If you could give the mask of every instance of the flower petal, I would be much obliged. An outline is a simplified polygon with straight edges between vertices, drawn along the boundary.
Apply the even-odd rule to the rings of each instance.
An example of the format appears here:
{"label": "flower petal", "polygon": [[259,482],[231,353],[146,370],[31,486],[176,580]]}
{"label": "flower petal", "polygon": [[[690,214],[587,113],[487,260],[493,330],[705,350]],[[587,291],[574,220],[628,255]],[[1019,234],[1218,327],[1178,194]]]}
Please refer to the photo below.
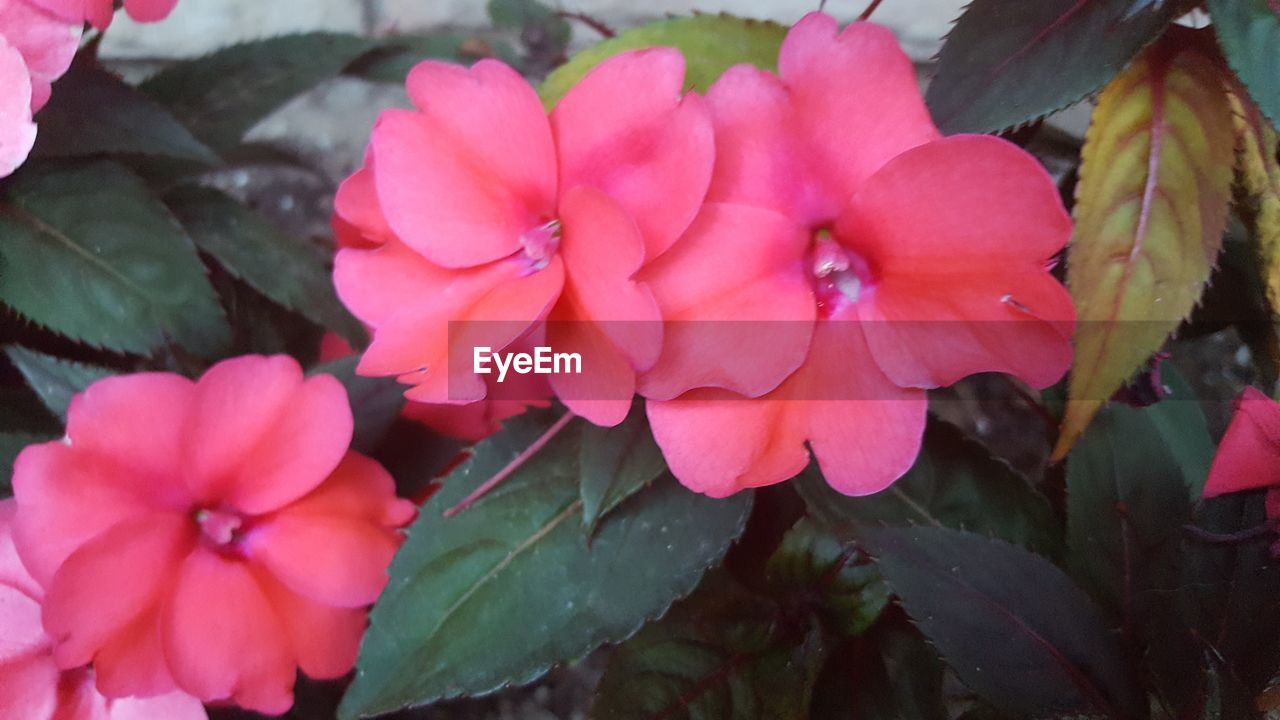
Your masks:
{"label": "flower petal", "polygon": [[60,672],[47,653],[24,656],[12,662],[0,661],[0,718],[50,718],[57,709]]}
{"label": "flower petal", "polygon": [[[12,589],[36,599],[43,597],[42,589],[31,576],[18,554],[15,543],[17,503],[12,499],[0,500],[0,589]],[[5,633],[0,633],[0,638],[5,637]],[[4,654],[0,652],[0,658]]]}
{"label": "flower petal", "polygon": [[0,178],[6,177],[25,161],[35,141],[36,127],[32,120],[32,83],[25,63],[20,53],[0,36]]}
{"label": "flower petal", "polygon": [[339,248],[351,247],[369,249],[394,240],[394,235],[386,221],[379,204],[370,158],[365,167],[357,171],[340,184],[334,198],[334,219],[335,239]]}
{"label": "flower petal", "polygon": [[[549,346],[557,353],[577,354],[581,361],[580,373],[561,372],[547,376],[556,396],[574,413],[599,426],[612,427],[622,422],[629,413],[636,387],[636,372],[631,363],[610,337],[603,332],[604,324],[570,319],[554,319],[548,326]],[[645,324],[661,328],[657,323]]]}
{"label": "flower petal", "polygon": [[936,388],[977,372],[992,371],[1012,373],[1038,388],[1057,382],[1071,361],[1070,336],[1076,315],[1068,293],[1046,270],[1049,262],[1068,240],[1072,226],[1052,181],[1034,158],[1002,139],[980,136],[957,136],[913,149],[894,159],[866,183],[842,216],[835,231],[839,240],[870,263],[875,286],[857,306],[867,325],[867,338],[880,366],[897,385]]}
{"label": "flower petal", "polygon": [[106,29],[110,24],[114,14],[114,8],[112,0],[20,0],[42,8],[61,19],[70,23],[81,24],[87,21],[99,30]]}
{"label": "flower petal", "polygon": [[[50,96],[50,84],[65,73],[73,60],[82,32],[83,22],[60,19],[31,3],[21,0],[9,0],[0,3],[0,26],[3,30],[0,44],[6,42],[21,54],[30,77],[32,95],[30,107],[33,112],[42,108]],[[17,85],[7,82],[0,82],[0,87],[13,88]]]}
{"label": "flower petal", "polygon": [[270,603],[245,564],[198,547],[183,563],[165,610],[163,634],[167,658],[180,688],[207,702],[230,699],[242,707],[268,714],[281,714],[293,706],[292,690],[296,674],[289,642]]}
{"label": "flower petal", "polygon": [[1254,387],[1247,387],[1236,400],[1234,414],[1213,461],[1203,494],[1207,498],[1229,493],[1271,487],[1280,487],[1280,405]]}
{"label": "flower petal", "polygon": [[304,495],[320,484],[347,452],[354,426],[345,388],[331,376],[321,375],[304,380],[298,362],[287,356],[245,356],[216,364],[197,383],[196,400],[189,427],[189,484],[196,498],[204,504],[230,503],[243,512],[255,514],[274,510]]}
{"label": "flower petal", "polygon": [[[194,526],[189,519],[178,515],[156,514],[123,522],[86,543],[69,556],[54,576],[43,605],[44,626],[56,644],[55,657],[60,667],[68,669],[89,664],[102,647],[124,632],[128,632],[141,615],[157,611],[162,591],[167,589],[182,558],[190,551],[195,539]],[[109,665],[108,673],[120,670]]]}
{"label": "flower petal", "polygon": [[638,278],[650,286],[667,326],[660,361],[640,379],[640,393],[656,400],[671,399],[694,387],[717,387],[754,397],[774,389],[805,360],[816,312],[813,294],[803,273],[802,262],[808,237],[803,230],[778,213],[741,205],[709,204],[674,249],[644,269]]}
{"label": "flower petal", "polygon": [[557,177],[550,127],[539,100],[527,82],[507,66],[494,60],[482,60],[470,68],[430,61],[419,64],[410,74],[406,87],[421,113],[392,110],[384,113],[374,131],[371,145],[378,196],[387,220],[399,238],[433,262],[449,267],[470,267],[502,258],[521,250],[521,234],[552,219]]}
{"label": "flower petal", "polygon": [[683,97],[684,57],[674,48],[654,48],[623,53],[604,61],[568,92],[552,112],[551,120],[559,156],[562,192],[583,184],[598,188],[615,200],[639,225],[650,260],[667,250],[693,221],[707,191],[714,162],[715,147],[709,112],[703,100],[693,93]]}
{"label": "flower petal", "polygon": [[341,608],[326,606],[292,592],[267,572],[258,572],[258,582],[274,608],[292,649],[293,654],[300,669],[311,678],[321,680],[338,678],[350,671],[356,661],[359,645],[367,625],[367,613],[364,609]]}
{"label": "flower petal", "polygon": [[245,540],[246,552],[294,592],[325,605],[354,608],[372,604],[388,580],[387,568],[399,545],[399,538],[396,533],[362,519],[309,513],[294,513],[286,509],[254,529]]}
{"label": "flower petal", "polygon": [[183,692],[173,692],[153,697],[127,697],[109,701],[108,716],[110,720],[155,720],[160,717],[166,720],[207,720],[207,714],[204,707],[199,700]]}
{"label": "flower petal", "polygon": [[877,170],[902,152],[941,137],[931,119],[920,92],[914,66],[888,28],[867,22],[852,22],[841,32],[834,17],[815,11],[791,27],[779,53],[779,76],[789,89],[795,133],[804,138],[810,150],[809,160],[830,197],[841,205]]}
{"label": "flower petal", "polygon": [[132,696],[149,697],[173,692],[177,687],[164,653],[160,612],[162,605],[157,602],[153,607],[141,613],[132,624],[124,628],[104,644],[95,656],[94,665],[97,689],[106,697],[119,698]]}
{"label": "flower petal", "polygon": [[142,23],[155,22],[165,19],[172,11],[178,0],[125,0],[124,4],[126,12],[132,20]]}

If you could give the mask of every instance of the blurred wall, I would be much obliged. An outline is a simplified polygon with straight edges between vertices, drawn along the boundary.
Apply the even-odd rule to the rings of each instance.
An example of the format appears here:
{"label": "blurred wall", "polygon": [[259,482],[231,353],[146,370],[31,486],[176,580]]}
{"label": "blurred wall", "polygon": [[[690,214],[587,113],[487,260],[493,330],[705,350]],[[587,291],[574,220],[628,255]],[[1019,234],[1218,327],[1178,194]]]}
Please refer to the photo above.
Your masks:
{"label": "blurred wall", "polygon": [[[484,0],[181,0],[173,14],[161,25],[139,26],[120,13],[104,40],[103,55],[113,59],[156,60],[199,55],[235,42],[294,32],[322,30],[380,35],[417,32],[445,26],[465,27],[487,25]],[[695,9],[704,12],[724,12],[791,23],[809,11],[817,9],[820,0],[551,0],[551,4],[570,11],[587,13],[613,27],[624,28],[672,14],[683,14]],[[937,51],[940,40],[968,0],[884,0],[874,19],[893,28],[911,55],[920,62],[928,59]],[[846,22],[858,16],[871,0],[828,0],[826,10]],[[575,28],[575,43],[580,46],[598,39],[591,30],[579,24]]]}

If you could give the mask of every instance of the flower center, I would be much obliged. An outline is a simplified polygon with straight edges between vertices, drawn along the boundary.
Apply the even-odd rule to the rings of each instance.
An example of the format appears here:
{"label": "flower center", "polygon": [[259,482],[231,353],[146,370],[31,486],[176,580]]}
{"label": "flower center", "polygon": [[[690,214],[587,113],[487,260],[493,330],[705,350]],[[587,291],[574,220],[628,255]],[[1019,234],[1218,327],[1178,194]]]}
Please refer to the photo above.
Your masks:
{"label": "flower center", "polygon": [[203,508],[196,511],[194,517],[200,529],[202,537],[205,541],[217,547],[225,547],[234,544],[238,539],[244,522],[242,517],[237,513],[214,509]]}
{"label": "flower center", "polygon": [[864,288],[864,284],[869,278],[869,270],[866,263],[857,255],[835,241],[825,229],[815,232],[809,258],[810,271],[820,317],[825,319],[858,302]]}
{"label": "flower center", "polygon": [[523,249],[521,260],[527,265],[526,274],[530,274],[542,270],[548,265],[558,249],[561,237],[561,222],[557,219],[553,219],[523,233],[520,237],[520,242]]}

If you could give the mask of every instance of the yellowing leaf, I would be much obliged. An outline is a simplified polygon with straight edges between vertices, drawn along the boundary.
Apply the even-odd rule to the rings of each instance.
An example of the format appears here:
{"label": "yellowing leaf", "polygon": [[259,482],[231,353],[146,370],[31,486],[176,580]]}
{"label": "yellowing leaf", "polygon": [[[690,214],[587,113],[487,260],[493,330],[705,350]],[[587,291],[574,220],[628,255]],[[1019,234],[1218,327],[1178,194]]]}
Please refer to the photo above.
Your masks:
{"label": "yellowing leaf", "polygon": [[1067,411],[1054,457],[1061,460],[1106,400],[1157,351],[1199,300],[1221,246],[1231,195],[1233,144],[1232,113],[1223,83],[1223,66],[1199,50],[1189,32],[1167,37],[1144,53],[1103,91],[1086,140],[1075,209],[1076,228],[1070,247],[1068,279],[1080,320],[1075,334],[1076,360],[1070,376]]}
{"label": "yellowing leaf", "polygon": [[1231,96],[1236,121],[1239,184],[1245,195],[1246,211],[1251,217],[1251,230],[1257,242],[1267,296],[1274,311],[1280,312],[1280,163],[1277,159],[1278,137],[1276,130],[1263,116],[1256,105],[1240,92]]}

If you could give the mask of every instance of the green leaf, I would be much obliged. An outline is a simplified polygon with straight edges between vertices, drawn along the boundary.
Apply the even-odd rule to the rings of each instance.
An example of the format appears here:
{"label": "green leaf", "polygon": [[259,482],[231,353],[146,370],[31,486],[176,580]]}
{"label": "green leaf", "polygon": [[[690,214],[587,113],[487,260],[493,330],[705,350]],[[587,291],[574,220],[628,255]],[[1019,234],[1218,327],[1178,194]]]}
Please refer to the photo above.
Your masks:
{"label": "green leaf", "polygon": [[349,35],[325,33],[313,33],[279,37],[233,46],[207,56],[171,65],[139,86],[143,91],[167,107],[199,138],[216,151],[224,152],[239,144],[245,133],[263,118],[295,96],[340,73],[351,62],[374,47],[374,41]]}
{"label": "green leaf", "polygon": [[405,403],[404,387],[391,378],[370,378],[357,375],[355,369],[360,357],[354,356],[333,361],[314,367],[309,374],[329,374],[338,379],[347,391],[354,419],[353,449],[366,454],[372,453],[397,419]]}
{"label": "green leaf", "polygon": [[1207,0],[1217,38],[1231,67],[1248,89],[1253,100],[1274,125],[1280,125],[1280,76],[1275,59],[1280,56],[1280,9],[1275,0]]}
{"label": "green leaf", "polygon": [[878,572],[855,548],[845,546],[831,533],[821,528],[808,518],[801,518],[784,536],[781,544],[768,561],[766,573],[771,585],[781,592],[806,598],[817,598],[817,612],[832,630],[850,637],[862,635],[875,623],[888,603],[889,592]]}
{"label": "green leaf", "polygon": [[686,87],[705,92],[724,71],[736,64],[749,63],[765,69],[776,69],[778,52],[787,28],[772,22],[752,20],[721,14],[674,18],[627,31],[581,52],[549,75],[539,91],[545,105],[550,108],[594,67],[610,57],[629,50],[662,46],[674,47],[684,54],[686,65]]}
{"label": "green leaf", "polygon": [[1105,85],[1149,43],[1155,40],[1179,12],[1179,1],[1164,2],[1159,9],[1131,14],[1135,0],[974,0],[947,38],[938,59],[938,73],[928,88],[926,100],[939,127],[947,134],[966,132],[991,132],[1025,124],[1073,104]]}
{"label": "green leaf", "polygon": [[909,472],[886,490],[867,497],[845,497],[831,489],[812,466],[796,484],[813,517],[845,538],[857,526],[926,524],[956,528],[993,535],[1052,556],[1061,544],[1054,513],[1046,498],[1011,467],[968,438],[959,429],[943,421],[931,420],[926,430],[922,452]]}
{"label": "green leaf", "polygon": [[580,493],[582,501],[582,519],[590,533],[602,517],[651,482],[666,470],[666,463],[650,431],[642,405],[634,407],[624,422],[613,428],[600,427],[590,423],[581,424],[579,465],[580,469]]}
{"label": "green leaf", "polygon": [[817,624],[810,619],[787,622],[774,602],[749,592],[723,574],[711,574],[694,595],[675,606],[667,616],[643,630],[614,653],[597,690],[591,716],[603,720],[650,720],[657,718],[696,720],[802,720],[809,717],[809,699],[827,651]]}
{"label": "green leaf", "polygon": [[1169,394],[1159,402],[1140,411],[1153,427],[1160,440],[1172,455],[1180,471],[1177,476],[1182,479],[1192,499],[1200,498],[1217,447],[1210,433],[1203,409],[1192,388],[1171,363],[1165,362],[1160,367],[1161,381]]}
{"label": "green leaf", "polygon": [[903,623],[880,623],[867,639],[838,649],[824,670],[814,694],[814,720],[946,720],[950,717],[946,707],[943,688],[945,667],[937,653],[916,630]]}
{"label": "green leaf", "polygon": [[576,427],[559,433],[505,482],[458,515],[444,520],[441,511],[454,505],[541,437],[556,419],[554,410],[525,413],[475,448],[472,459],[444,480],[443,487],[424,507],[390,569],[391,581],[373,611],[354,680],[339,711],[343,719],[368,716],[449,697],[480,694],[536,678],[554,664],[574,661],[604,643],[622,641],[691,590],[708,567],[718,562],[743,527],[752,502],[749,492],[718,501],[687,492],[668,474],[609,514],[589,539],[582,524]]}
{"label": "green leaf", "polygon": [[0,433],[0,498],[12,496],[12,480],[13,466],[19,453],[28,445],[55,439],[50,436],[15,433]]}
{"label": "green leaf", "polygon": [[1197,305],[1221,249],[1230,203],[1235,141],[1231,107],[1225,90],[1219,61],[1200,49],[1201,36],[1185,28],[1175,28],[1113,81],[1100,96],[1085,144],[1074,211],[1075,225],[1068,256],[1068,284],[1079,315],[1074,339],[1075,359],[1069,378],[1067,409],[1053,457],[1061,460],[1103,404],[1157,352]]}
{"label": "green leaf", "polygon": [[331,255],[311,241],[286,234],[267,220],[238,201],[214,189],[189,185],[177,188],[166,195],[165,200],[200,249],[211,256],[232,275],[241,279],[280,305],[293,309],[317,324],[335,331],[357,347],[363,345],[367,339],[365,329],[345,308],[337,298],[331,278]]}
{"label": "green leaf", "polygon": [[[1100,413],[1067,459],[1068,565],[1074,577],[1104,607],[1122,637],[1149,657],[1148,668],[1165,700],[1180,707],[1201,675],[1202,650],[1179,611],[1178,596],[1182,586],[1182,526],[1191,520],[1191,488],[1202,485],[1215,449],[1194,398],[1185,394],[1180,400],[1167,399],[1143,410],[1117,405]],[[1180,423],[1179,414],[1200,422]]]}
{"label": "green leaf", "polygon": [[1041,557],[1004,542],[945,528],[867,528],[860,533],[864,547],[876,558],[879,567],[906,610],[964,684],[1001,709],[1023,717],[1095,710],[1117,717],[1140,716],[1145,701],[1121,651],[1097,607],[1064,573]]}
{"label": "green leaf", "polygon": [[488,13],[495,28],[519,33],[526,44],[533,45],[553,56],[561,56],[567,48],[572,34],[572,29],[569,23],[559,12],[545,4],[536,0],[489,0],[487,7]]}
{"label": "green leaf", "polygon": [[166,208],[152,197],[144,182],[119,164],[98,162],[68,169],[30,169],[9,179],[7,203],[0,200],[0,258],[5,272],[0,277],[0,300],[31,320],[68,337],[98,347],[146,354],[170,338],[204,358],[218,355],[229,342],[229,327],[193,246]]}
{"label": "green leaf", "polygon": [[57,90],[39,114],[39,134],[33,157],[79,157],[95,155],[135,155],[158,156],[207,166],[221,162],[216,154],[192,135],[166,108],[87,59],[81,57],[57,83]]}
{"label": "green leaf", "polygon": [[49,410],[65,421],[72,397],[96,381],[115,374],[113,370],[66,360],[30,350],[13,344],[5,348],[5,353],[35,391]]}

